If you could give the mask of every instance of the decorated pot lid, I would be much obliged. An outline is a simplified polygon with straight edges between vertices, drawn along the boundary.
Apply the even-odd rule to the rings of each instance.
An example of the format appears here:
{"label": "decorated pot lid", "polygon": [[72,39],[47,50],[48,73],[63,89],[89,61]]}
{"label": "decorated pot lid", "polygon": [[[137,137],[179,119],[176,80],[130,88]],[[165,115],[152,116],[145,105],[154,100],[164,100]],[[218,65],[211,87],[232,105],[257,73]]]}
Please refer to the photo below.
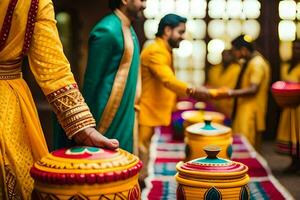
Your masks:
{"label": "decorated pot lid", "polygon": [[30,172],[32,177],[36,180],[44,183],[57,184],[83,184],[106,183],[120,180],[124,180],[137,175],[142,167],[142,164],[137,157],[121,149],[111,150],[96,147],[78,146],[74,146],[76,147],[60,149],[50,153],[35,163]]}
{"label": "decorated pot lid", "polygon": [[200,111],[195,110],[191,111],[186,111],[182,113],[182,118],[186,121],[190,122],[191,123],[196,123],[201,122],[205,119],[207,118],[213,120],[211,121],[216,121],[223,122],[225,118],[225,117],[222,113],[210,111]]}
{"label": "decorated pot lid", "polygon": [[240,177],[245,176],[248,170],[247,166],[241,163],[222,158],[218,158],[217,155],[220,152],[221,148],[217,146],[210,145],[203,148],[205,152],[206,152],[207,156],[189,161],[185,163],[181,162],[177,164],[176,168],[180,175],[186,178],[209,179],[214,179],[212,180],[221,179],[231,179]]}
{"label": "decorated pot lid", "polygon": [[187,127],[186,130],[188,133],[201,135],[206,136],[214,136],[224,134],[231,132],[231,128],[228,127],[220,124],[211,122],[211,120],[207,119],[205,119],[204,122],[198,123],[192,125]]}

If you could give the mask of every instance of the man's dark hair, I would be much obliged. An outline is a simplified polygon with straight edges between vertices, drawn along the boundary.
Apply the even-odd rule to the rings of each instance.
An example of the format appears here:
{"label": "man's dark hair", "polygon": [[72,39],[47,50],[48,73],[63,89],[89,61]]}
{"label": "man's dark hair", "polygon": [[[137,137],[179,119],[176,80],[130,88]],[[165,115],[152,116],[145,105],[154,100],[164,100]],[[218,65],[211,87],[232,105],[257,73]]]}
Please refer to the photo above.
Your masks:
{"label": "man's dark hair", "polygon": [[300,62],[300,40],[298,39],[294,41],[293,40],[292,47],[292,57],[290,61],[288,62],[290,62],[290,66],[288,72],[292,71]]}
{"label": "man's dark hair", "polygon": [[160,20],[157,33],[156,34],[157,38],[158,37],[162,36],[165,28],[166,27],[168,26],[172,28],[172,29],[176,27],[181,23],[186,23],[187,19],[187,18],[179,16],[180,15],[172,14],[167,14]]}
{"label": "man's dark hair", "polygon": [[118,8],[120,8],[121,4],[121,0],[109,0],[109,8],[113,11]]}
{"label": "man's dark hair", "polygon": [[253,52],[254,50],[253,44],[251,40],[250,42],[248,38],[251,36],[244,35],[240,35],[231,42],[233,47],[238,48],[236,49],[241,49],[243,47],[247,48],[250,52]]}

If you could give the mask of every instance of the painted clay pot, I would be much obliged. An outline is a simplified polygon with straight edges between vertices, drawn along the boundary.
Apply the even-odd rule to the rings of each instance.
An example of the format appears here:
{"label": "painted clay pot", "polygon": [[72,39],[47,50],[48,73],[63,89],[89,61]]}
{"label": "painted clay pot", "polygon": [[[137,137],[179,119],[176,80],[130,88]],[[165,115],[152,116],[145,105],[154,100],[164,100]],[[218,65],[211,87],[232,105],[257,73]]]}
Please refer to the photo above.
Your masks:
{"label": "painted clay pot", "polygon": [[176,167],[177,171],[175,178],[178,183],[177,192],[177,200],[197,200],[201,199],[206,200],[222,200],[226,199],[239,200],[250,200],[250,192],[247,185],[249,181],[249,176],[247,175],[248,167],[241,163],[228,160],[216,157],[221,148],[214,146],[209,146],[204,149],[207,153],[207,157],[203,157],[186,162],[179,162]]}
{"label": "painted clay pot", "polygon": [[121,149],[115,150],[110,150],[93,147],[78,146],[76,147],[62,149],[52,152],[35,163],[30,172],[35,182],[33,194],[33,199],[41,200],[46,199],[58,199],[62,200],[75,199],[95,200],[118,199],[128,199],[133,200],[140,199],[140,190],[138,182],[138,175],[141,168],[142,164],[137,157]]}
{"label": "painted clay pot", "polygon": [[201,157],[206,156],[206,154],[203,150],[204,147],[208,145],[216,145],[221,148],[221,152],[219,153],[219,157],[224,158],[230,159],[232,154],[232,141],[233,141],[231,128],[217,123],[213,123],[209,120],[205,120],[205,123],[197,123],[187,127],[185,130],[186,155],[186,161]]}
{"label": "painted clay pot", "polygon": [[287,107],[296,106],[300,104],[300,83],[290,82],[280,81],[278,81],[272,84],[272,88],[271,90],[275,100],[278,105],[282,107]]}

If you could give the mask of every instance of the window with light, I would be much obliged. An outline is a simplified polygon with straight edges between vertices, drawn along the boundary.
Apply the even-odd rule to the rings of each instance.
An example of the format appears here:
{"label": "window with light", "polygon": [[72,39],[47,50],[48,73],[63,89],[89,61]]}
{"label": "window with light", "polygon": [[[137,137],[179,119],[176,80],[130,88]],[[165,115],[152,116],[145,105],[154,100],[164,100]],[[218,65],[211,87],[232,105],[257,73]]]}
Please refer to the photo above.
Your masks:
{"label": "window with light", "polygon": [[162,16],[169,13],[174,13],[186,17],[188,20],[186,26],[185,40],[181,42],[180,47],[173,52],[174,58],[174,66],[176,70],[176,76],[180,79],[189,83],[198,85],[204,83],[205,79],[205,74],[204,69],[207,64],[211,65],[215,65],[220,63],[222,59],[221,54],[224,49],[230,49],[230,41],[241,34],[247,34],[251,36],[255,39],[260,35],[260,25],[258,21],[261,5],[258,0],[146,0],[147,7],[144,12],[146,19],[144,26],[145,37],[149,40],[144,44],[146,45],[154,39],[158,24]]}
{"label": "window with light", "polygon": [[279,41],[280,39],[279,49],[280,57],[283,62],[286,61],[290,60],[292,56],[292,42],[297,39],[300,39],[300,2],[299,2],[292,0],[281,0],[278,5],[280,21],[278,25]]}

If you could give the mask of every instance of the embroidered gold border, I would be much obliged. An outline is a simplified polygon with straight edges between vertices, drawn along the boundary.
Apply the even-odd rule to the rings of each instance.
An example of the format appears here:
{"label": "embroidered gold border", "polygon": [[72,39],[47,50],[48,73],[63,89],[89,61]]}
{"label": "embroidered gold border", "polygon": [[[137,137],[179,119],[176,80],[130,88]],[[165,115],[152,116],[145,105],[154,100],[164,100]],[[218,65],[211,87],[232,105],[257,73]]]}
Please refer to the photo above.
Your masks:
{"label": "embroidered gold border", "polygon": [[120,105],[124,92],[132,60],[133,53],[134,47],[133,41],[131,35],[130,29],[130,25],[128,19],[118,10],[116,10],[115,13],[121,20],[122,24],[122,29],[124,41],[124,52],[116,75],[111,93],[99,123],[98,127],[98,131],[104,135],[106,131],[112,122],[113,119]]}
{"label": "embroidered gold border", "polygon": [[58,120],[64,129],[69,139],[71,139],[75,134],[84,129],[88,127],[95,127],[95,121],[93,117],[80,92],[79,92],[77,84],[72,84],[64,87],[46,96],[48,100],[53,107],[54,111],[57,115]]}

